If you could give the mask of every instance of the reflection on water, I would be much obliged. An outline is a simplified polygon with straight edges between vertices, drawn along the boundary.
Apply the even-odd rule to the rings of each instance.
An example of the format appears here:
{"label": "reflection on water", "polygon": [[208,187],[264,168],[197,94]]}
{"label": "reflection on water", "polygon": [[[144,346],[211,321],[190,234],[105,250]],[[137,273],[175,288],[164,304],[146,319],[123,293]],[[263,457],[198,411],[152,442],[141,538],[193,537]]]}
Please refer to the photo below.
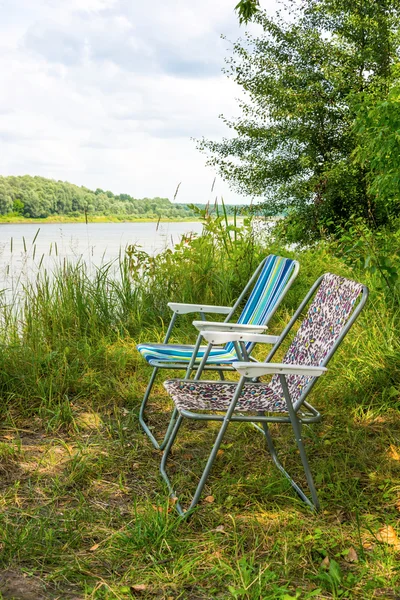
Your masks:
{"label": "reflection on water", "polygon": [[203,225],[198,222],[182,222],[180,223],[160,223],[157,228],[157,223],[99,223],[39,224],[12,224],[0,225],[0,290],[7,289],[7,295],[17,292],[23,283],[34,279],[40,269],[45,269],[51,273],[55,266],[62,264],[65,260],[72,261],[83,260],[91,269],[116,260],[127,245],[138,244],[148,253],[155,254],[179,242],[182,235],[191,232],[200,233]]}

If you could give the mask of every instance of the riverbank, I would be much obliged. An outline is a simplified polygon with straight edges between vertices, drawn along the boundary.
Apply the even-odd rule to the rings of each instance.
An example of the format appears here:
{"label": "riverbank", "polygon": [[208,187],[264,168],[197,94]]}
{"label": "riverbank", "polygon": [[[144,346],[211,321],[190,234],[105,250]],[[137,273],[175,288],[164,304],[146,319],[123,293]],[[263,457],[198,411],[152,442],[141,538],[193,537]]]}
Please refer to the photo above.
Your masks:
{"label": "riverbank", "polygon": [[141,223],[158,222],[162,223],[189,222],[201,221],[194,216],[183,219],[157,218],[151,218],[145,217],[141,219],[130,217],[126,215],[88,215],[87,218],[83,215],[77,217],[62,215],[43,218],[28,218],[17,216],[12,216],[7,215],[3,216],[0,216],[0,224],[30,224],[35,223],[40,224],[50,223],[48,224],[67,223]]}

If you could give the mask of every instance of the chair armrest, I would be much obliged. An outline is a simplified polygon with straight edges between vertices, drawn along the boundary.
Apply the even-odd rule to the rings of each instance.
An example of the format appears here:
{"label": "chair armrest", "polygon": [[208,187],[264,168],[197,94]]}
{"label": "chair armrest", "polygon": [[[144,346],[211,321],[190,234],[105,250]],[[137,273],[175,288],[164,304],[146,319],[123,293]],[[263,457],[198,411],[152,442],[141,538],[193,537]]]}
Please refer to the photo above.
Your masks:
{"label": "chair armrest", "polygon": [[211,331],[226,332],[233,331],[241,333],[261,333],[267,329],[267,325],[258,325],[244,324],[221,322],[204,321],[200,320],[194,320],[193,324],[200,332],[213,330]]}
{"label": "chair armrest", "polygon": [[201,304],[190,304],[169,302],[168,306],[174,313],[181,314],[187,314],[195,312],[205,313],[228,314],[232,311],[232,307],[218,306],[209,305]]}
{"label": "chair armrest", "polygon": [[279,336],[266,335],[254,333],[228,332],[208,331],[202,331],[201,334],[206,341],[212,344],[217,344],[231,342],[248,342],[259,343],[274,344],[279,340]]}
{"label": "chair armrest", "polygon": [[253,378],[269,374],[281,374],[286,375],[293,374],[317,377],[321,375],[327,371],[327,368],[322,366],[313,366],[278,363],[264,363],[242,362],[233,362],[232,365],[242,376]]}

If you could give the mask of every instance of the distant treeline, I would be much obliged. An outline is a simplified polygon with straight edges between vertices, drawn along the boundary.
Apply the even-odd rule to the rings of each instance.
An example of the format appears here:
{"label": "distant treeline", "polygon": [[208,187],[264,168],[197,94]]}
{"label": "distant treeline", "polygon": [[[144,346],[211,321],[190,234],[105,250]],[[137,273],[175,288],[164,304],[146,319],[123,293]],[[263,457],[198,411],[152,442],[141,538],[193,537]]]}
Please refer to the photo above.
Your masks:
{"label": "distant treeline", "polygon": [[[148,198],[136,199],[127,194],[114,195],[111,191],[105,191],[97,187],[95,191],[66,182],[58,181],[37,176],[18,176],[0,177],[0,215],[20,216],[28,218],[45,218],[54,215],[62,215],[76,217],[83,215],[125,216],[129,218],[159,218],[184,219],[198,216],[197,211],[184,204],[171,203],[167,198]],[[228,206],[227,210],[228,214],[232,214],[236,207]],[[197,204],[198,208],[204,209],[205,205]],[[214,210],[214,206],[210,206],[210,210]]]}

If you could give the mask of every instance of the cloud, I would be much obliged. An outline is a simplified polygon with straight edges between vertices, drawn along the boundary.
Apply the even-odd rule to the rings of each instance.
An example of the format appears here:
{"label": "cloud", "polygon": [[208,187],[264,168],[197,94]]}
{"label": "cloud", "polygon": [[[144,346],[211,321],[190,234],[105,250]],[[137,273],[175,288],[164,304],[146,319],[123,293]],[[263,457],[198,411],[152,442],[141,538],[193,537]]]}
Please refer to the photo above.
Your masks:
{"label": "cloud", "polygon": [[[195,2],[189,7],[181,0],[174,0],[174,6],[160,0],[155,0],[151,11],[146,4],[127,2],[123,0],[103,3],[94,1],[83,9],[71,11],[62,22],[51,21],[47,19],[36,22],[29,27],[23,39],[23,47],[49,61],[69,66],[78,64],[87,59],[100,64],[110,62],[124,70],[137,73],[168,74],[187,78],[219,76],[223,62],[225,43],[220,40],[219,32],[210,26],[210,15],[215,15],[215,6],[206,1],[201,4]],[[234,15],[223,11],[224,17],[229,16],[227,30],[238,32]],[[208,3],[210,13],[206,12]],[[96,10],[88,8],[96,6]],[[224,24],[221,19],[222,29]]]}
{"label": "cloud", "polygon": [[[218,119],[220,112],[230,116],[238,112],[235,98],[240,90],[220,72],[231,44],[219,37],[222,32],[234,41],[240,33],[231,0],[152,0],[152,4],[126,0],[14,0],[3,5],[0,26],[0,134],[2,146],[0,157],[0,174],[35,174],[120,192],[127,192],[139,197],[155,195],[172,197],[178,182],[183,180],[180,201],[207,201],[214,173],[204,166],[205,158],[198,153],[191,138],[204,136],[216,139],[227,133],[224,126]],[[224,183],[216,191],[232,198]]]}
{"label": "cloud", "polygon": [[66,28],[59,24],[45,21],[32,25],[28,30],[24,38],[24,43],[25,47],[44,57],[51,62],[57,62],[69,66],[78,64],[83,60],[85,45],[85,40],[69,32]]}

